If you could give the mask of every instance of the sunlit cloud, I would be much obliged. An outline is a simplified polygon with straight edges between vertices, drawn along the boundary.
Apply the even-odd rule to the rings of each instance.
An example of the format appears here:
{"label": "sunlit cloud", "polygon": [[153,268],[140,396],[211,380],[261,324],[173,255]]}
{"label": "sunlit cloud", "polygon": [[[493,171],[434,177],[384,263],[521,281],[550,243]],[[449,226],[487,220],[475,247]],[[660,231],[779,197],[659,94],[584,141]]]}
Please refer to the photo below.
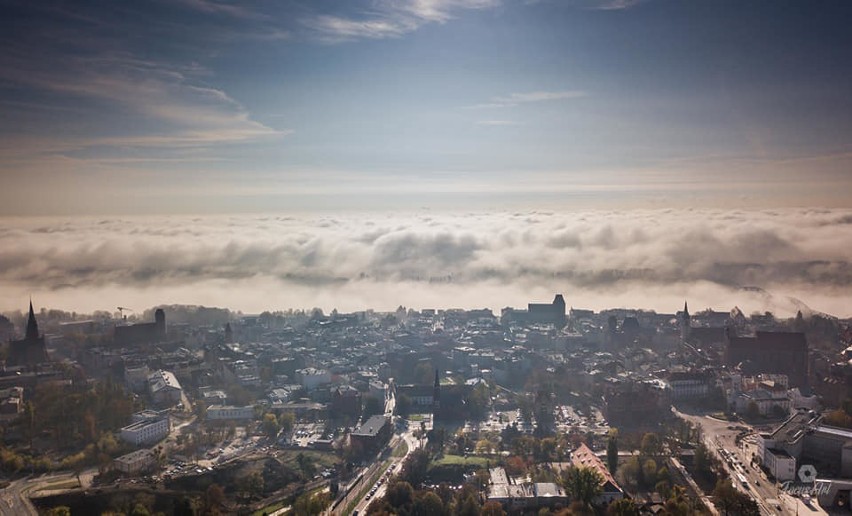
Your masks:
{"label": "sunlit cloud", "polygon": [[455,11],[488,9],[500,5],[500,0],[381,0],[373,8],[359,17],[349,17],[336,15],[320,14],[305,17],[300,21],[317,39],[330,43],[336,43],[361,39],[375,39],[396,38],[417,30],[424,25],[431,23],[444,23],[453,18]]}
{"label": "sunlit cloud", "polygon": [[[116,304],[101,298],[104,292],[132,296],[152,305],[166,300],[163,293],[196,303],[220,303],[216,288],[228,292],[230,308],[249,310],[319,306],[355,309],[429,305],[444,296],[457,306],[499,308],[562,290],[571,305],[602,308],[619,304],[673,312],[685,296],[695,300],[695,306],[757,308],[755,299],[741,293],[741,287],[760,287],[778,296],[770,308],[788,313],[804,306],[845,316],[849,311],[845,296],[852,281],[852,269],[846,243],[852,240],[851,211],[786,209],[760,211],[666,210],[428,214],[277,216],[64,219],[7,219],[0,230],[0,286],[11,300],[37,288],[45,304],[73,299],[89,306],[93,303]],[[256,287],[271,295],[257,298]],[[779,302],[792,296],[800,301]]]}

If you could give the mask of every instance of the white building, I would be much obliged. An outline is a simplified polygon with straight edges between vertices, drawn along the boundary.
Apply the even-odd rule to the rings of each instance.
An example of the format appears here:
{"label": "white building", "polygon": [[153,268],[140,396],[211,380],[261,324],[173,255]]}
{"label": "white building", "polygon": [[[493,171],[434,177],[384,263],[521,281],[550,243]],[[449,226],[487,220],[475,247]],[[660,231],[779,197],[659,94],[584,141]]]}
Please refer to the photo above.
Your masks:
{"label": "white building", "polygon": [[796,459],[782,450],[767,448],[763,449],[762,462],[763,464],[775,478],[779,481],[795,480],[796,470]]}
{"label": "white building", "polygon": [[254,418],[254,406],[245,406],[241,407],[221,405],[211,405],[206,412],[208,420],[250,420]]}
{"label": "white building", "polygon": [[133,475],[150,469],[156,464],[156,455],[151,449],[141,449],[121,456],[115,459],[113,463],[115,469],[127,475]]}
{"label": "white building", "polygon": [[159,370],[148,376],[148,389],[153,401],[159,404],[163,404],[167,403],[172,404],[180,402],[182,397],[182,389],[180,384],[174,374],[168,371]]}
{"label": "white building", "polygon": [[152,418],[142,419],[122,428],[120,432],[121,439],[135,446],[139,446],[158,442],[168,436],[170,431],[170,421],[168,416],[159,416]]}
{"label": "white building", "polygon": [[779,411],[784,414],[789,414],[791,403],[786,391],[772,391],[759,388],[746,392],[739,393],[735,399],[735,408],[738,413],[746,413],[749,406],[753,403],[757,406],[759,413],[764,416],[768,416]]}
{"label": "white building", "polygon": [[314,390],[323,385],[331,384],[331,376],[330,371],[310,367],[296,371],[297,376],[303,388],[309,391]]}

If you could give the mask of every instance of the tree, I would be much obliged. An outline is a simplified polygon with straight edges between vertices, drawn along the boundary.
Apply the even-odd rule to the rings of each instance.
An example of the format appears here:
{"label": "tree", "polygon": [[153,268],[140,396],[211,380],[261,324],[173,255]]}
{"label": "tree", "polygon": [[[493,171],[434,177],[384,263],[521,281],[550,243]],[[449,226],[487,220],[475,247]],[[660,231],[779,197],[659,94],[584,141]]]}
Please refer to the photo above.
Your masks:
{"label": "tree", "polygon": [[425,480],[430,459],[428,452],[422,449],[417,449],[411,453],[405,462],[400,478],[413,486],[419,486]]}
{"label": "tree", "polygon": [[474,495],[467,495],[462,501],[457,512],[458,516],[480,516],[481,512],[481,507],[479,502]]}
{"label": "tree", "polygon": [[265,486],[263,477],[260,472],[254,472],[247,476],[242,477],[238,479],[238,486],[241,491],[250,496],[260,495],[263,491]]}
{"label": "tree", "polygon": [[661,445],[659,437],[654,433],[645,433],[642,439],[641,448],[641,454],[653,457],[658,457],[661,452]]}
{"label": "tree", "polygon": [[506,516],[507,513],[503,510],[502,506],[499,502],[493,501],[487,501],[482,507],[480,514],[480,516]]}
{"label": "tree", "polygon": [[315,475],[316,471],[316,467],[312,459],[304,454],[300,452],[296,457],[296,461],[303,475],[306,479],[310,479]]}
{"label": "tree", "polygon": [[291,412],[283,412],[279,417],[279,425],[281,429],[285,434],[289,434],[293,430],[295,423],[295,415]]}
{"label": "tree", "polygon": [[611,516],[639,516],[639,510],[633,500],[626,498],[615,501],[608,506],[606,515]]}
{"label": "tree", "polygon": [[595,469],[582,467],[583,468],[571,467],[562,472],[562,483],[568,495],[576,501],[580,502],[583,506],[587,508],[591,507],[594,500],[602,491],[602,477]]}
{"label": "tree", "polygon": [[740,492],[734,488],[730,481],[726,479],[718,481],[713,492],[714,504],[725,516],[736,514],[740,516],[760,516],[759,508],[754,500],[749,496]]}
{"label": "tree", "polygon": [[209,486],[205,492],[205,496],[204,501],[207,511],[215,513],[223,504],[225,500],[225,495],[223,487],[215,483]]}
{"label": "tree", "polygon": [[387,501],[392,507],[397,509],[408,506],[412,503],[414,496],[414,491],[410,483],[403,481],[398,481],[388,486],[385,497]]}
{"label": "tree", "polygon": [[71,516],[71,509],[67,506],[56,506],[46,511],[45,514],[47,516]]}
{"label": "tree", "polygon": [[278,434],[280,430],[280,425],[276,416],[272,413],[266,413],[263,417],[261,425],[264,433],[269,437],[274,439]]}
{"label": "tree", "polygon": [[489,389],[484,383],[479,383],[469,392],[465,400],[466,412],[466,417],[479,421],[485,419],[491,400]]}
{"label": "tree", "polygon": [[428,491],[420,493],[415,497],[410,514],[413,516],[441,516],[446,514],[444,503],[434,492]]}
{"label": "tree", "polygon": [[618,454],[617,433],[613,432],[612,431],[608,439],[606,453],[607,465],[610,473],[615,474],[618,464]]}

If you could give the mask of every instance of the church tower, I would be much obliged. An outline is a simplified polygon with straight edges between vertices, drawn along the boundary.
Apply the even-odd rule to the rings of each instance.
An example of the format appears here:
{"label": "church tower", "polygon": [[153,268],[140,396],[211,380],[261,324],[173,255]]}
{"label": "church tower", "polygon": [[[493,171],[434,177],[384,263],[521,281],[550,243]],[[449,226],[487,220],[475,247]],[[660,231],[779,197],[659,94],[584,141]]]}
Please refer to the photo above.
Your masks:
{"label": "church tower", "polygon": [[166,335],[166,319],[164,309],[158,308],[155,312],[155,328],[156,336],[161,339],[164,339]]}
{"label": "church tower", "polygon": [[39,338],[39,334],[38,325],[35,316],[31,299],[30,301],[29,308],[29,312],[25,336],[25,340],[31,341],[35,341]]}
{"label": "church tower", "polygon": [[682,342],[688,340],[690,336],[691,324],[691,318],[688,309],[687,303],[685,300],[683,311],[681,315],[680,322],[680,326]]}
{"label": "church tower", "polygon": [[16,366],[32,367],[49,361],[45,343],[45,338],[39,335],[39,330],[34,311],[32,301],[30,301],[27,323],[24,338],[20,340],[10,342],[7,360],[7,365]]}
{"label": "church tower", "polygon": [[438,419],[440,410],[440,384],[439,371],[436,367],[435,373],[435,377],[433,389],[433,405],[432,409],[433,415],[433,426],[436,419]]}

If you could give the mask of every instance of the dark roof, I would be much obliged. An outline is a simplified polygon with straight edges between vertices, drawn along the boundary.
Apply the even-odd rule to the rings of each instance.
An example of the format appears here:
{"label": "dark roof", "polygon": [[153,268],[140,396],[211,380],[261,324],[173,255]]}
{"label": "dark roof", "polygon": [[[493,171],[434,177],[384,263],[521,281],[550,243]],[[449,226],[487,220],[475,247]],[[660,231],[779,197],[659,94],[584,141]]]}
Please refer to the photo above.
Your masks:
{"label": "dark roof", "polygon": [[380,415],[376,415],[371,417],[359,427],[359,428],[352,432],[352,435],[368,436],[371,437],[376,436],[388,422],[388,419],[384,416]]}

